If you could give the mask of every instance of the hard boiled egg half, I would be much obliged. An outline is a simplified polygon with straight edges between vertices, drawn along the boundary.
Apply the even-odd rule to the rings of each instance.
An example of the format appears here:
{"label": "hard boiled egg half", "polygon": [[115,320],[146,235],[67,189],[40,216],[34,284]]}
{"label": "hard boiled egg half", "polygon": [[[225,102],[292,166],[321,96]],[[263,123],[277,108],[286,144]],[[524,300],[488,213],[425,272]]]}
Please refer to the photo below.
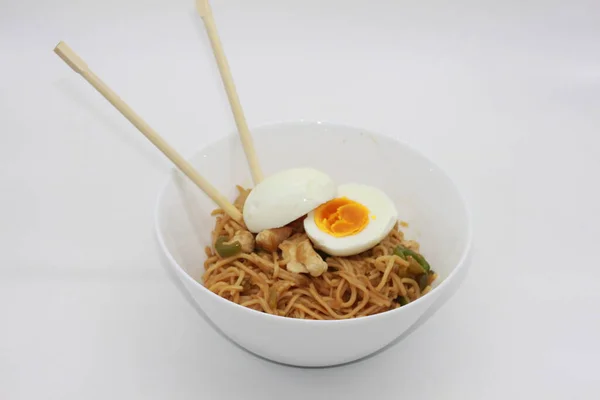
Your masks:
{"label": "hard boiled egg half", "polygon": [[282,227],[305,215],[320,205],[327,202],[336,196],[336,186],[334,182],[327,174],[312,168],[294,168],[281,171],[268,177],[258,184],[250,193],[246,200],[243,211],[244,222],[251,232],[257,233],[263,230]]}
{"label": "hard boiled egg half", "polygon": [[243,211],[244,222],[251,232],[258,233],[264,230],[282,227],[306,215],[304,226],[306,233],[316,247],[333,256],[346,256],[358,254],[373,247],[386,237],[397,222],[398,213],[391,199],[380,190],[374,187],[358,184],[347,184],[337,187],[332,179],[322,172],[311,168],[295,168],[282,171],[270,176],[257,185],[250,193],[246,200]]}
{"label": "hard boiled egg half", "polygon": [[338,187],[336,197],[309,212],[304,222],[304,227],[307,234],[316,247],[333,256],[348,256],[358,254],[375,246],[386,237],[395,225],[398,219],[398,214],[394,204],[386,194],[377,188],[359,184],[346,184]]}

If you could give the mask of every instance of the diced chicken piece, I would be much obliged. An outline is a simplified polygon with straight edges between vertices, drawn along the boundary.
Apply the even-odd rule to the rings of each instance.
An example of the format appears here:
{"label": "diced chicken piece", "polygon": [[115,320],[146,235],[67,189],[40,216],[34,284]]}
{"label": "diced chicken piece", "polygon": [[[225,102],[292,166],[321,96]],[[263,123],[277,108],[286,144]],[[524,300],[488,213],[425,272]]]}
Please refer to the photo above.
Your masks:
{"label": "diced chicken piece", "polygon": [[297,257],[298,261],[304,264],[312,276],[319,276],[326,272],[328,268],[327,264],[322,258],[314,249],[308,237],[305,241],[301,242],[298,246],[297,253]]}
{"label": "diced chicken piece", "polygon": [[287,260],[286,268],[289,272],[300,273],[308,273],[308,269],[302,263],[297,260],[297,249],[299,241],[303,239],[300,235],[296,235],[288,240],[284,240],[279,246],[282,251],[283,260]]}
{"label": "diced chicken piece", "polygon": [[267,251],[271,252],[275,252],[283,241],[287,239],[291,236],[292,232],[292,227],[280,227],[282,228],[268,229],[263,231],[258,234],[256,238],[256,245],[261,248]]}
{"label": "diced chicken piece", "polygon": [[243,230],[237,230],[231,240],[224,244],[230,244],[236,242],[236,241],[240,243],[242,252],[245,253],[253,253],[255,245],[255,240],[253,235],[251,232]]}
{"label": "diced chicken piece", "polygon": [[287,263],[286,268],[289,272],[301,274],[299,273],[309,273],[308,269],[301,263],[295,260],[294,260]]}
{"label": "diced chicken piece", "polygon": [[297,234],[281,243],[279,246],[283,253],[283,258],[289,262],[286,267],[288,271],[299,273],[309,273],[313,276],[321,276],[327,269],[327,264],[314,249],[311,242],[305,234]]}

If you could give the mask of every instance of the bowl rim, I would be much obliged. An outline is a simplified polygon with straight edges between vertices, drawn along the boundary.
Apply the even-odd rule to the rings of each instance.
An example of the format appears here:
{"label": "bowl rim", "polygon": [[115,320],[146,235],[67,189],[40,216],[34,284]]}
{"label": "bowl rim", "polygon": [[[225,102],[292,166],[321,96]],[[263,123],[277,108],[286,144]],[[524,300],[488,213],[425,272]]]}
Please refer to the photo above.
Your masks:
{"label": "bowl rim", "polygon": [[[173,167],[172,172],[160,190],[155,204],[154,217],[154,230],[160,246],[170,265],[175,271],[177,275],[183,275],[185,280],[214,298],[226,307],[235,307],[254,316],[275,322],[279,321],[294,324],[314,324],[322,326],[328,324],[344,324],[348,325],[366,322],[378,319],[390,317],[394,314],[400,313],[421,303],[424,296],[404,306],[395,309],[372,315],[354,318],[326,320],[318,320],[300,319],[270,314],[239,305],[220,296],[210,291],[200,282],[191,277],[178,263],[173,257],[167,247],[160,231],[160,207],[168,187],[173,182],[173,172],[177,173],[177,169]],[[460,199],[466,219],[466,243],[459,260],[455,267],[445,279],[429,293],[441,292],[465,265],[472,248],[472,219],[470,209],[467,202],[455,181],[437,164],[418,150],[396,137],[355,126],[331,121],[298,119],[300,120],[282,120],[263,123],[250,127],[251,132],[255,129],[285,125],[314,125],[359,130],[375,137],[381,137],[396,142],[431,164],[448,180]],[[202,151],[208,147],[238,134],[236,129],[224,136],[203,144],[190,156],[185,158],[189,160],[194,158]]]}

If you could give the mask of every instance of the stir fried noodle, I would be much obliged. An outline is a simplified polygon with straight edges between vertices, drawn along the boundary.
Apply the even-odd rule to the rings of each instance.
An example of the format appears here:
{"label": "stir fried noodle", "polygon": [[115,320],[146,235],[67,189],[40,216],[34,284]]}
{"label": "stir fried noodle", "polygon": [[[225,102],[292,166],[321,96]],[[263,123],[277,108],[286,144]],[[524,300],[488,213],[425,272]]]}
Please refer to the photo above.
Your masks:
{"label": "stir fried noodle", "polygon": [[[245,227],[233,220],[221,210],[215,210],[216,222],[212,236],[214,246],[206,248],[205,272],[203,276],[204,286],[221,297],[246,307],[274,315],[296,318],[322,320],[345,319],[372,315],[400,307],[428,293],[437,275],[432,271],[424,271],[418,259],[425,260],[420,256],[418,243],[405,239],[397,224],[385,239],[373,248],[358,255],[347,257],[335,257],[321,254],[327,265],[327,271],[318,276],[287,271],[286,266],[289,262],[279,248],[269,252],[257,247],[249,252],[241,251],[228,257],[222,257],[215,249],[215,243],[220,238],[230,240],[239,232],[250,234]],[[234,204],[241,211],[249,190],[238,187],[240,193]],[[301,221],[289,224],[297,236],[304,233]],[[396,248],[402,248],[414,256],[407,257],[397,252]]]}

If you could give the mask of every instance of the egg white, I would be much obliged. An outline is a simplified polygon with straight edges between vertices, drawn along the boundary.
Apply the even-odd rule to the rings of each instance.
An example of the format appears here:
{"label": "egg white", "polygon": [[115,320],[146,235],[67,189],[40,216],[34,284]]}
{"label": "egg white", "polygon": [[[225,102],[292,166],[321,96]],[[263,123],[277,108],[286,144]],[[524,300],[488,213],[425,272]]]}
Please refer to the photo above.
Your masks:
{"label": "egg white", "polygon": [[358,254],[375,246],[387,236],[398,220],[398,212],[392,200],[382,191],[374,187],[358,184],[346,184],[338,187],[336,197],[345,197],[361,204],[369,209],[369,223],[363,230],[353,235],[344,237],[335,237],[319,229],[314,220],[314,209],[309,213],[304,221],[304,227],[307,234],[316,247],[333,256],[348,256]]}
{"label": "egg white", "polygon": [[336,194],[336,183],[326,174],[313,168],[295,168],[281,171],[268,177],[261,182],[250,192],[243,209],[244,222],[250,231],[256,233],[266,229],[278,228],[286,225],[301,217],[322,204],[334,198]]}

